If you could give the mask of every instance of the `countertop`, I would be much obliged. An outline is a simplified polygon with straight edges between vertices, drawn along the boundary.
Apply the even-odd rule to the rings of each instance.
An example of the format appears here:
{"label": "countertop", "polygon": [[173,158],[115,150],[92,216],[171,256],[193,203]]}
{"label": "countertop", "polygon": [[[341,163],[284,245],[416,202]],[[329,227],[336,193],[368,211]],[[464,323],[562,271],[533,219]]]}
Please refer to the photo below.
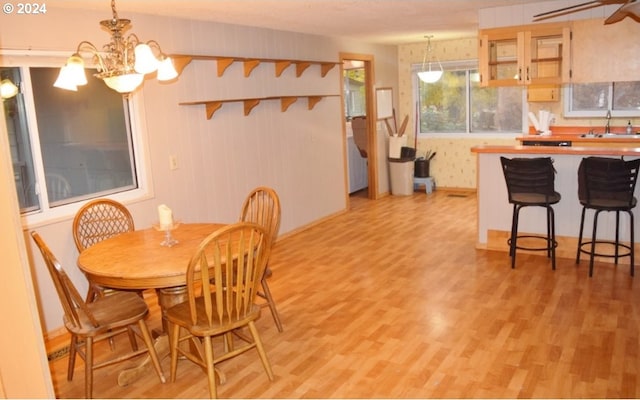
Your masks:
{"label": "countertop", "polygon": [[586,142],[593,143],[617,143],[624,142],[637,143],[640,148],[640,134],[626,135],[628,134],[596,134],[592,135],[588,134],[553,134],[551,135],[524,135],[517,138],[520,142],[525,141],[538,141],[542,142],[549,141],[568,141],[574,143]]}
{"label": "countertop", "polygon": [[[595,128],[593,127],[573,126],[551,127],[552,135],[537,135],[531,127],[529,132],[517,138],[518,141],[538,141],[542,142],[555,141],[569,141],[573,143],[583,143],[591,145],[607,144],[609,143],[619,145],[622,143],[629,142],[633,144],[637,142],[640,148],[640,132],[636,132],[638,128],[634,128],[635,134],[627,135],[625,126],[612,126],[610,129],[611,134],[604,134],[604,126]],[[588,133],[593,131],[593,135]]]}
{"label": "countertop", "polygon": [[470,152],[477,153],[492,153],[515,154],[552,154],[573,155],[618,156],[629,156],[640,157],[640,139],[638,139],[639,143],[639,147],[612,147],[574,146],[568,147],[558,146],[510,146],[484,145],[472,147]]}

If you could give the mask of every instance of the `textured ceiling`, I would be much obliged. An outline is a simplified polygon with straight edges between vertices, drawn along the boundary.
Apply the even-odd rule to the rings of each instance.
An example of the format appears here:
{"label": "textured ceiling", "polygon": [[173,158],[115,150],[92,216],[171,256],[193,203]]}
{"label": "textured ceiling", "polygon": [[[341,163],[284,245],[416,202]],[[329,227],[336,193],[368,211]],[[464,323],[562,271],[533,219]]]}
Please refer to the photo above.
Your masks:
{"label": "textured ceiling", "polygon": [[[118,0],[116,6],[119,16],[125,18],[128,12],[161,15],[220,22],[329,36],[336,36],[374,43],[397,44],[424,40],[424,35],[434,35],[434,40],[474,36],[478,28],[478,9],[545,2],[540,0]],[[104,10],[106,18],[111,15],[110,2],[106,0],[54,0],[55,6]],[[549,8],[543,7],[542,12]]]}

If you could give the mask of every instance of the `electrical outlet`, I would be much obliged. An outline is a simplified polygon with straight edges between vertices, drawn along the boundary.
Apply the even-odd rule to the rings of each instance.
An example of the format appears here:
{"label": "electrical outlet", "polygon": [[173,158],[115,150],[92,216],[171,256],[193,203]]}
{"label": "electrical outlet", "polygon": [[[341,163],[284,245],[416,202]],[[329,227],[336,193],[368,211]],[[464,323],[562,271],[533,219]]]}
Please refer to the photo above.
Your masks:
{"label": "electrical outlet", "polygon": [[169,166],[170,170],[176,170],[178,167],[178,163],[177,156],[175,155],[170,155],[169,158]]}

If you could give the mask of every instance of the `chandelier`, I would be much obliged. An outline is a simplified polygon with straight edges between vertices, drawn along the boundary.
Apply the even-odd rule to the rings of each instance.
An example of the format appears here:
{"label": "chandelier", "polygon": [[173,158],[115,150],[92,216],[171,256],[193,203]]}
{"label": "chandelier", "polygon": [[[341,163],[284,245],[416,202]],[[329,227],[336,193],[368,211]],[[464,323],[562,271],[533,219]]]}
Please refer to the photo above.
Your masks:
{"label": "chandelier", "polygon": [[[77,91],[77,87],[87,84],[83,59],[80,53],[88,53],[92,55],[99,72],[93,76],[103,80],[108,87],[118,92],[126,95],[137,89],[143,82],[145,75],[156,72],[156,78],[160,81],[167,81],[173,79],[178,75],[171,59],[162,52],[158,43],[153,39],[143,44],[133,32],[126,37],[122,35],[130,26],[131,20],[118,18],[115,6],[115,0],[111,0],[112,19],[100,21],[100,25],[111,33],[111,41],[100,50],[94,45],[87,41],[80,42],[75,53],[70,57],[61,69],[54,86],[63,89]],[[153,49],[157,50],[158,58],[154,54]]]}
{"label": "chandelier", "polygon": [[417,73],[420,80],[426,83],[433,83],[439,80],[443,73],[443,69],[442,65],[439,60],[435,57],[435,63],[436,61],[440,69],[432,69],[433,59],[434,58],[432,52],[431,41],[432,35],[426,36],[425,37],[428,41],[427,48],[425,54],[423,58],[422,69],[421,71]]}

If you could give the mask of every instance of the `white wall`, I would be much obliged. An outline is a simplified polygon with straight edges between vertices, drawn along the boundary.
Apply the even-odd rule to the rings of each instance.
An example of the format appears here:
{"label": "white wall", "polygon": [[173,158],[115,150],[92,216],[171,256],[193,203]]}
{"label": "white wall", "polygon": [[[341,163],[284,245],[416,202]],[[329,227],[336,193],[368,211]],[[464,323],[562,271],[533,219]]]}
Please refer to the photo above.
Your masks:
{"label": "white wall", "polygon": [[[0,289],[0,323],[4,328],[0,340],[0,398],[51,398],[55,395],[49,371],[43,338],[40,333],[40,320],[37,313],[32,277],[29,268],[24,239],[21,234],[18,202],[10,160],[4,156],[0,161],[0,218],[2,222],[0,230],[0,253],[3,259]],[[9,152],[8,135],[5,124],[0,124],[0,153]],[[0,111],[0,119],[4,120],[4,107]]]}
{"label": "white wall", "polygon": [[[295,78],[295,68],[289,67],[279,79],[275,77],[273,64],[263,63],[255,69],[249,78],[244,78],[241,64],[233,64],[222,77],[217,77],[215,62],[197,61],[188,65],[178,81],[169,85],[148,80],[145,84],[143,94],[154,194],[152,198],[128,204],[138,228],[149,227],[156,217],[156,206],[163,202],[173,208],[175,217],[185,222],[202,221],[230,222],[237,219],[242,200],[253,187],[263,185],[273,186],[280,195],[283,209],[281,235],[346,209],[344,141],[340,97],[325,97],[310,111],[303,99],[299,100],[283,113],[279,101],[263,101],[248,116],[244,116],[241,103],[226,104],[208,121],[202,106],[178,106],[179,102],[288,95],[341,94],[341,82],[338,65],[322,79],[318,66],[312,66],[299,78]],[[132,20],[134,33],[143,40],[156,39],[167,53],[221,55],[308,60],[338,61],[340,51],[374,55],[376,87],[397,87],[396,48],[392,46],[377,46],[325,37],[254,28],[141,15],[120,15]],[[76,10],[60,10],[49,4],[47,14],[38,16],[0,16],[0,35],[3,49],[57,50],[69,56],[81,40],[88,40],[99,46],[109,41],[109,35],[100,29],[98,22],[110,16],[110,9],[99,13]],[[81,289],[86,288],[86,281],[75,265],[77,255],[71,235],[71,215],[61,221],[36,227]],[[45,332],[61,327],[61,310],[41,259],[27,239],[31,248],[37,293]],[[177,156],[179,169],[169,171],[169,155]],[[388,182],[380,183],[380,191],[388,190]],[[7,158],[10,154],[3,152],[0,157]]]}

